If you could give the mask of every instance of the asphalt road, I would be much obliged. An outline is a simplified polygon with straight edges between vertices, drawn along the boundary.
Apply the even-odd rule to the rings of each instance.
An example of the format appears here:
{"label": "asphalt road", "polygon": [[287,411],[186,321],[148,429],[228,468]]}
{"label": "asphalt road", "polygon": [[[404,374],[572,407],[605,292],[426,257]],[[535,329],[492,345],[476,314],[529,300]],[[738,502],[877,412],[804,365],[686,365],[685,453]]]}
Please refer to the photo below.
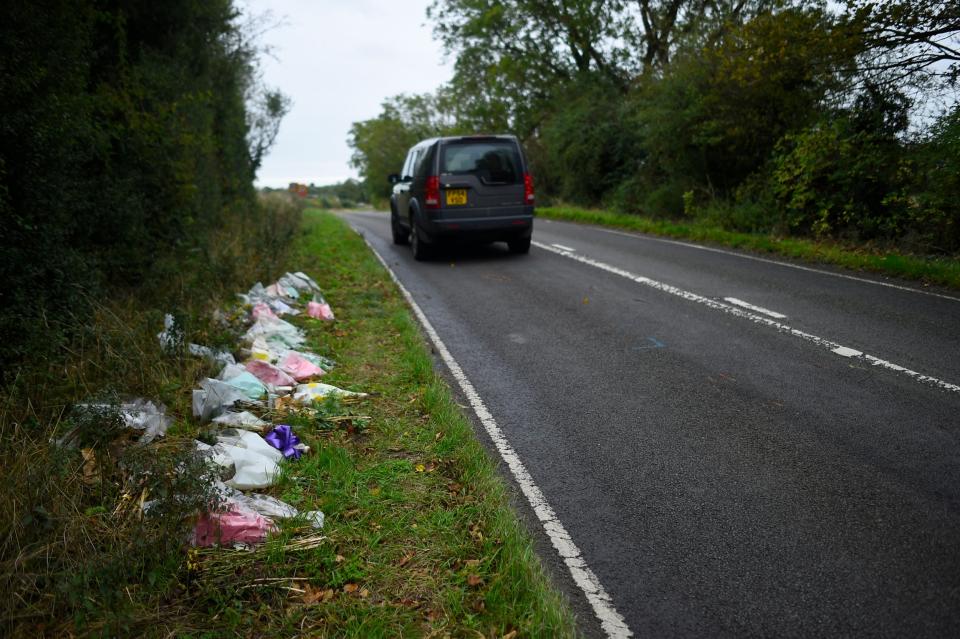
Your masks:
{"label": "asphalt road", "polygon": [[[485,403],[636,637],[827,636],[960,637],[960,393],[946,385],[960,383],[960,296],[893,281],[906,290],[723,252],[589,227],[537,219],[530,256],[510,256],[503,245],[453,249],[426,263],[414,263],[408,248],[391,245],[386,213],[357,213],[346,217],[384,258],[416,300]],[[590,607],[527,512],[545,562],[573,602],[586,635],[603,635]],[[785,316],[779,319],[723,301],[730,297]]]}

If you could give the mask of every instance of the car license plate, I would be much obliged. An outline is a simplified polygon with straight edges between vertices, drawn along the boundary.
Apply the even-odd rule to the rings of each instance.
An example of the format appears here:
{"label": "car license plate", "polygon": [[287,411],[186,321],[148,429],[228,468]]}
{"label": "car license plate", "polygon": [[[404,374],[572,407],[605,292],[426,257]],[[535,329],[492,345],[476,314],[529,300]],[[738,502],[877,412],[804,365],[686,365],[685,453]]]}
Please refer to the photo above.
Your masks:
{"label": "car license plate", "polygon": [[446,205],[467,205],[467,193],[466,189],[452,189],[446,191]]}

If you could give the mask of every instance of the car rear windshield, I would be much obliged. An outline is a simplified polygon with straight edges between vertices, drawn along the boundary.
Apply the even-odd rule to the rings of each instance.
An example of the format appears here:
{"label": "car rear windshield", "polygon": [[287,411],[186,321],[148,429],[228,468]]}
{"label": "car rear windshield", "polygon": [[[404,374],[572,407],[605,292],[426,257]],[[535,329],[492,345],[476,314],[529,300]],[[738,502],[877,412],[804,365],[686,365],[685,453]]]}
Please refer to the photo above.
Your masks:
{"label": "car rear windshield", "polygon": [[445,175],[475,175],[484,184],[516,184],[522,182],[521,162],[518,148],[515,142],[507,140],[489,140],[483,141],[472,140],[459,142],[451,142],[444,145],[440,165],[440,174]]}

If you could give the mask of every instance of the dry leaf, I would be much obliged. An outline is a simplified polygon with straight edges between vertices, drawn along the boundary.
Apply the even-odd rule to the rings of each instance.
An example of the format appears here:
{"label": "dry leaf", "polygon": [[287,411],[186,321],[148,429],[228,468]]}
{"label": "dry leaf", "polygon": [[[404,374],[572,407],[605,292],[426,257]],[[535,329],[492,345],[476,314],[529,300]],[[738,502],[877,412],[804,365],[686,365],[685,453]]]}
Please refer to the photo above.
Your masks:
{"label": "dry leaf", "polygon": [[437,432],[435,436],[435,441],[439,441],[440,440],[444,437],[444,433],[442,432]]}
{"label": "dry leaf", "polygon": [[354,583],[348,583],[343,586],[343,592],[350,594],[357,591],[359,587]]}
{"label": "dry leaf", "polygon": [[417,464],[415,467],[415,471],[418,473],[422,473],[424,472],[426,467],[421,463],[422,464]]}
{"label": "dry leaf", "polygon": [[469,586],[474,587],[479,586],[483,581],[481,577],[474,574],[472,574],[467,577],[467,582]]}
{"label": "dry leaf", "polygon": [[95,452],[93,448],[82,448],[81,452],[83,460],[82,471],[83,476],[82,481],[89,485],[97,482],[99,478],[99,470],[97,464]]}
{"label": "dry leaf", "polygon": [[314,588],[308,584],[304,588],[304,592],[302,598],[304,604],[313,604],[331,601],[335,592],[331,589],[326,589]]}
{"label": "dry leaf", "polygon": [[401,567],[405,566],[414,556],[412,553],[405,556],[398,562],[398,566]]}
{"label": "dry leaf", "polygon": [[434,622],[438,620],[441,616],[441,612],[435,609],[427,610],[426,616],[429,621]]}
{"label": "dry leaf", "polygon": [[472,560],[467,560],[465,561],[465,565],[469,567],[475,567],[479,565],[480,564],[480,560],[476,559],[470,559]]}
{"label": "dry leaf", "polygon": [[341,563],[345,561],[345,557],[343,555],[337,554],[335,557],[335,562],[337,563]]}
{"label": "dry leaf", "polygon": [[370,591],[368,589],[364,588],[362,589],[361,589],[359,593],[362,598],[366,598],[370,595]]}
{"label": "dry leaf", "polygon": [[512,630],[501,638],[502,639],[515,639],[518,633],[517,630]]}

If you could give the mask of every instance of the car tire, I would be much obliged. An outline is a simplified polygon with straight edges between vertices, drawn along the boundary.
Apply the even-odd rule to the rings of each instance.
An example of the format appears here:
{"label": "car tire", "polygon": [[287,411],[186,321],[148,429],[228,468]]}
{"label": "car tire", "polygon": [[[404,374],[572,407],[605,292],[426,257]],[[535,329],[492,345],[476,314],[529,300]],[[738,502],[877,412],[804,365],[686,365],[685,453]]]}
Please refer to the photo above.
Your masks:
{"label": "car tire", "polygon": [[424,261],[428,259],[430,255],[430,248],[423,240],[423,234],[417,227],[415,223],[411,219],[411,229],[409,238],[409,242],[411,246],[413,256],[416,261]]}
{"label": "car tire", "polygon": [[531,238],[527,236],[527,238],[508,240],[507,244],[510,252],[514,254],[529,254],[531,243]]}
{"label": "car tire", "polygon": [[397,216],[391,213],[391,220],[392,240],[395,245],[405,245],[409,244],[410,235],[409,232],[402,227]]}

